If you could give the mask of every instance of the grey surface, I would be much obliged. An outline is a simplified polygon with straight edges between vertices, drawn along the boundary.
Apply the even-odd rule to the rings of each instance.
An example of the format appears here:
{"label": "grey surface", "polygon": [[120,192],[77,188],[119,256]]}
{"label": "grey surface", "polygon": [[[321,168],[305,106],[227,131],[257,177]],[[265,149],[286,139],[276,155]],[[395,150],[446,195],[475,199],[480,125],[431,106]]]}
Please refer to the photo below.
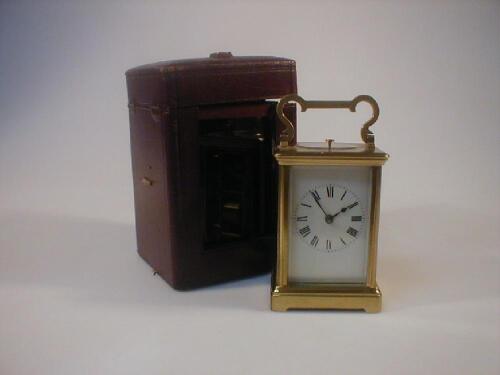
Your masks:
{"label": "grey surface", "polygon": [[[356,374],[498,374],[500,370],[500,202],[498,196],[500,180],[500,46],[500,2],[403,1],[307,2],[86,2],[39,2],[1,2],[0,11],[0,374],[9,374]],[[376,97],[381,107],[380,121],[373,127],[378,145],[392,155],[383,172],[379,268],[379,282],[385,296],[381,315],[344,312],[308,312],[272,313],[269,309],[269,276],[183,293],[173,291],[136,256],[133,223],[133,203],[124,71],[132,66],[163,59],[204,56],[216,50],[230,50],[237,55],[280,55],[297,59],[299,92],[305,99],[350,99],[362,92]],[[320,141],[328,136],[343,141],[358,140],[358,125],[369,115],[368,107],[358,113],[319,111],[300,114],[299,140]]]}

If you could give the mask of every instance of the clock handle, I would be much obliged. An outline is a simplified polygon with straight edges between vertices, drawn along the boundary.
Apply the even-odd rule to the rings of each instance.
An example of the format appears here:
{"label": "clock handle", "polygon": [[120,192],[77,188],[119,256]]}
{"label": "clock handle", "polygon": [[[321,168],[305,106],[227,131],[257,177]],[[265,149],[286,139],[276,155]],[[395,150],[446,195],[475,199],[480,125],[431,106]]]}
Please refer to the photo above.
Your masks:
{"label": "clock handle", "polygon": [[348,109],[352,112],[355,112],[357,105],[361,102],[365,102],[371,105],[372,111],[372,116],[368,121],[364,123],[361,132],[361,137],[364,142],[369,148],[373,148],[375,143],[374,134],[368,129],[377,121],[380,112],[379,107],[374,98],[368,95],[360,95],[349,101],[309,101],[305,100],[300,96],[296,94],[291,94],[283,97],[279,102],[276,109],[277,114],[281,122],[285,125],[285,129],[280,133],[280,147],[286,147],[291,144],[294,132],[294,126],[284,113],[284,107],[287,103],[294,102],[298,103],[301,108],[301,112],[305,112],[310,108],[315,108],[319,109],[324,108],[343,108]]}

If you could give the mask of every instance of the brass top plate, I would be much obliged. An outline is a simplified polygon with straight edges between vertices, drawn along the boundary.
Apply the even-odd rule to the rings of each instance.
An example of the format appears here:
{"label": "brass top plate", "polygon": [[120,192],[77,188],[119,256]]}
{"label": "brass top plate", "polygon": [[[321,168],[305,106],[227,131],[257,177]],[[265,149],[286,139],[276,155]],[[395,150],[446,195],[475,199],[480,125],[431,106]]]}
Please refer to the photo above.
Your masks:
{"label": "brass top plate", "polygon": [[330,148],[324,143],[300,143],[295,146],[281,147],[277,150],[275,157],[279,165],[350,165],[379,166],[384,164],[390,156],[377,147],[372,147],[363,143],[333,143]]}

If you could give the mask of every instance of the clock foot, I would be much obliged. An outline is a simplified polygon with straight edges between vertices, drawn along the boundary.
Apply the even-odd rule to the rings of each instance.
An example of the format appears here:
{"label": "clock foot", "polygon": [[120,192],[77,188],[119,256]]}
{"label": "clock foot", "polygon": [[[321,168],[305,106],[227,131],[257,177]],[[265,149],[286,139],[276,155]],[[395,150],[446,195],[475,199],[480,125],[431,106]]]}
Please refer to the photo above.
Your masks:
{"label": "clock foot", "polygon": [[275,288],[271,295],[271,309],[274,311],[283,312],[292,309],[320,309],[343,310],[363,310],[368,313],[377,313],[381,311],[382,295],[378,286],[375,288],[365,288],[357,290],[328,291],[324,290],[299,291],[292,288]]}

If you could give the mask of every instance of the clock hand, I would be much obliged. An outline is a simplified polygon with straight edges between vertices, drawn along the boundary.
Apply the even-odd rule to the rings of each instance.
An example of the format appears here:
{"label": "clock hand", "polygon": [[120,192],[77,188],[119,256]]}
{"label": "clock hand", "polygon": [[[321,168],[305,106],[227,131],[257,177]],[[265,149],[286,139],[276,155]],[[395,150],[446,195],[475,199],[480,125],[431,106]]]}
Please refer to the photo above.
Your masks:
{"label": "clock hand", "polygon": [[323,212],[325,214],[325,218],[328,215],[319,202],[319,199],[311,190],[310,193],[312,196],[314,200],[319,207]]}
{"label": "clock hand", "polygon": [[333,222],[333,217],[327,213],[319,202],[319,197],[312,192],[311,190],[310,192],[314,200],[319,207],[323,212],[325,215],[325,222],[329,224]]}
{"label": "clock hand", "polygon": [[348,211],[347,210],[352,208],[358,205],[359,203],[357,202],[352,203],[351,205],[347,206],[346,207],[342,209],[342,212]]}
{"label": "clock hand", "polygon": [[341,213],[343,213],[352,208],[358,205],[359,203],[357,202],[355,202],[343,208],[338,212],[332,216],[332,219],[339,215]]}

